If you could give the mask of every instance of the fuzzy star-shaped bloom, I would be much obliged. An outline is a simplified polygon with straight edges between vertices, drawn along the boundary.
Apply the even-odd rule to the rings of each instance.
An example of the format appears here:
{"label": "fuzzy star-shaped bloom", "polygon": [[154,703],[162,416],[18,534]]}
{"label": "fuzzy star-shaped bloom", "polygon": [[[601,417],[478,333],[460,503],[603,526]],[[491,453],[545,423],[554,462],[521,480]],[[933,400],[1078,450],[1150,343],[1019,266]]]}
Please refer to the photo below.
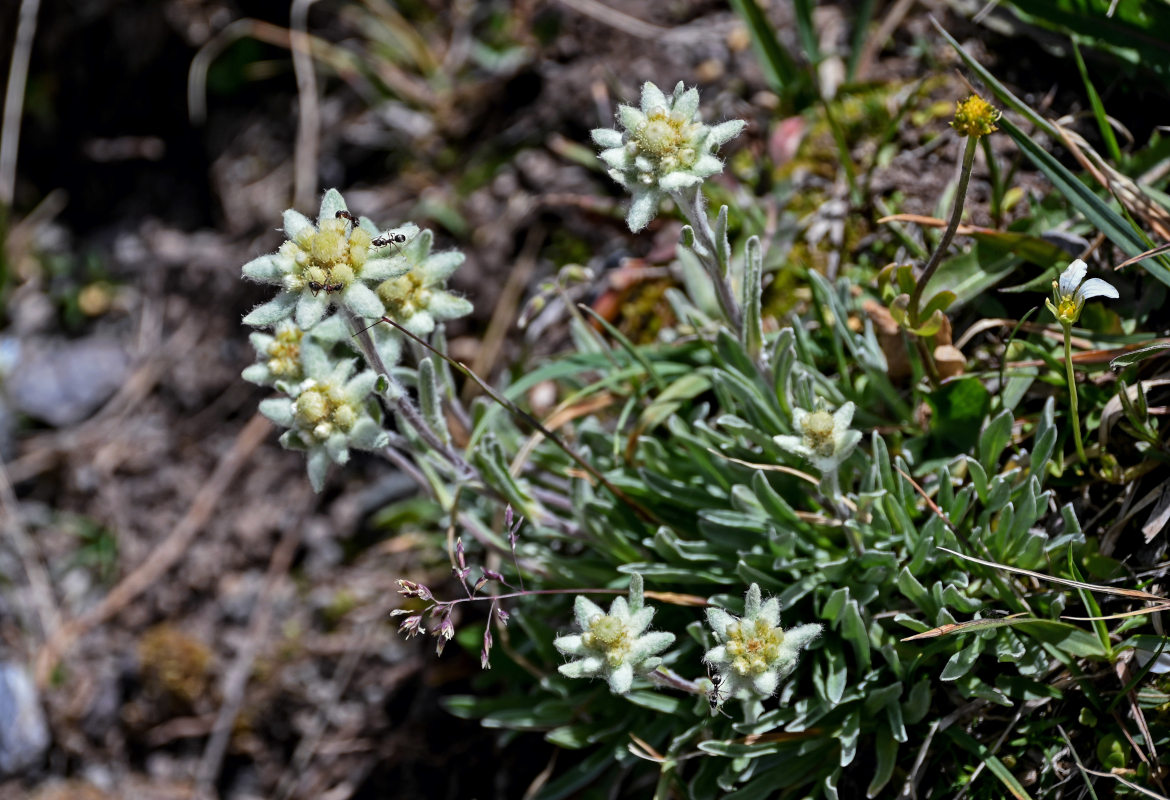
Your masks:
{"label": "fuzzy star-shaped bloom", "polygon": [[372,450],[388,445],[388,434],[381,428],[381,409],[371,396],[379,376],[368,370],[354,375],[353,360],[332,360],[323,348],[311,341],[302,340],[300,347],[301,367],[304,378],[296,383],[278,382],[276,387],[290,396],[263,400],[259,406],[260,412],[277,424],[288,429],[279,439],[283,447],[307,451],[308,474],[314,490],[321,491],[331,463],[343,464],[347,462],[350,448]]}
{"label": "fuzzy star-shaped bloom", "polygon": [[1095,278],[1085,280],[1088,267],[1082,259],[1076,259],[1066,268],[1057,281],[1053,281],[1053,300],[1046,300],[1046,306],[1063,325],[1070,326],[1077,323],[1086,300],[1096,297],[1116,299],[1120,296],[1117,289],[1103,279]]}
{"label": "fuzzy star-shaped bloom", "polygon": [[256,308],[244,318],[244,323],[256,327],[268,327],[291,316],[300,328],[307,330],[315,325],[333,304],[341,304],[360,318],[376,318],[382,315],[382,305],[370,286],[408,272],[409,265],[397,247],[397,242],[406,241],[418,232],[417,226],[410,224],[381,233],[366,217],[355,222],[338,190],[331,189],[323,196],[316,225],[301,213],[291,209],[284,212],[283,225],[287,240],[276,252],[254,259],[243,267],[244,277],[281,287],[281,291],[274,299]]}
{"label": "fuzzy star-shaped bloom", "polygon": [[560,673],[570,678],[605,677],[613,694],[625,694],[630,690],[635,676],[656,669],[663,659],[656,656],[673,643],[675,636],[668,632],[647,632],[656,609],[643,605],[643,581],[639,574],[631,576],[628,600],[619,596],[612,602],[608,614],[585,596],[576,596],[574,606],[575,619],[582,633],[560,637],[554,640],[554,646],[563,654],[577,658],[557,668]]}
{"label": "fuzzy star-shaped bloom", "polygon": [[722,172],[723,164],[714,154],[722,145],[740,133],[747,123],[741,120],[732,120],[713,126],[704,125],[698,112],[699,96],[696,89],[686,89],[682,81],[677,84],[669,98],[653,83],[647,81],[642,88],[640,108],[624,105],[618,107],[617,120],[622,130],[601,128],[592,130],[592,139],[603,150],[598,155],[608,168],[609,175],[631,193],[632,199],[626,222],[633,233],[641,230],[652,220],[664,195],[697,186],[710,176]]}
{"label": "fuzzy star-shaped bloom", "polygon": [[474,307],[469,301],[445,290],[446,281],[465,260],[464,254],[454,249],[432,254],[433,234],[428,230],[424,230],[403,247],[403,257],[410,270],[377,286],[377,294],[384,306],[386,315],[415,335],[423,338],[434,331],[437,322],[454,319],[470,314]]}
{"label": "fuzzy star-shaped bloom", "polygon": [[246,380],[259,385],[273,386],[279,381],[294,382],[302,379],[300,349],[300,345],[304,332],[290,320],[284,320],[276,324],[273,334],[254,332],[248,336],[258,356],[257,362],[244,369],[241,376]]}
{"label": "fuzzy star-shaped bloom", "polygon": [[718,672],[719,681],[715,699],[718,706],[727,698],[753,701],[768,697],[775,693],[781,681],[794,671],[801,650],[821,635],[822,625],[806,624],[785,631],[780,627],[779,602],[775,597],[762,602],[759,586],[752,583],[745,596],[745,615],[740,619],[719,608],[707,608],[707,618],[718,645],[705,654],[704,661]]}
{"label": "fuzzy star-shaped bloom", "polygon": [[772,438],[782,448],[807,459],[824,474],[836,469],[852,451],[861,439],[861,433],[849,428],[855,409],[853,402],[846,402],[833,415],[822,408],[812,412],[799,408],[793,408],[793,424],[800,435],[777,435]]}

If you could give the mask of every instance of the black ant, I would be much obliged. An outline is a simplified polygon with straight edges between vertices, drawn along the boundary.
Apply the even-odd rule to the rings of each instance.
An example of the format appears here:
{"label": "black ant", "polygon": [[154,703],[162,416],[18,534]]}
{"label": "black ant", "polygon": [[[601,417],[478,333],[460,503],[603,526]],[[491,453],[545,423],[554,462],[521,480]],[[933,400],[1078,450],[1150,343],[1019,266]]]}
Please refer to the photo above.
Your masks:
{"label": "black ant", "polygon": [[[404,233],[388,233],[377,237],[371,241],[371,246],[378,248],[387,246],[392,244],[397,245],[402,245],[408,240]],[[335,213],[336,218],[345,219],[350,222],[352,226],[356,228],[360,225],[360,221],[350,212],[346,210],[340,210]]]}
{"label": "black ant", "polygon": [[399,246],[406,242],[407,238],[403,233],[388,233],[371,240],[371,246],[378,248],[393,244]]}
{"label": "black ant", "polygon": [[345,286],[342,282],[328,283],[323,283],[316,281],[309,281],[308,286],[315,297],[323,290],[328,294],[340,292],[344,290]]}
{"label": "black ant", "polygon": [[730,716],[722,709],[721,705],[720,690],[724,682],[724,677],[717,671],[713,673],[708,665],[708,676],[712,686],[711,690],[707,693],[707,697],[712,715],[718,712],[726,716]]}

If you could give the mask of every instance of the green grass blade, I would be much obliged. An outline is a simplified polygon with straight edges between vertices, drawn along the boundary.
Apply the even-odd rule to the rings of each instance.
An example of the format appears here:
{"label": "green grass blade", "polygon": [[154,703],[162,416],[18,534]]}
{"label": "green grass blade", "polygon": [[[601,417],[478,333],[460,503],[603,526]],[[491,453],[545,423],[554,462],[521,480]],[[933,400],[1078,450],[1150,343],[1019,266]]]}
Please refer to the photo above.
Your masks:
{"label": "green grass blade", "polygon": [[[1001,119],[1000,126],[1016,143],[1034,165],[1043,172],[1062,196],[1067,200],[1096,228],[1103,233],[1128,256],[1138,255],[1147,249],[1146,244],[1128,221],[1120,214],[1114,210],[1050,154],[1033,141],[1009,120]],[[1163,259],[1146,261],[1146,269],[1160,281],[1170,286],[1170,270],[1166,267]]]}
{"label": "green grass blade", "polygon": [[771,88],[796,110],[802,110],[807,104],[811,82],[808,74],[799,67],[794,59],[779,41],[771,25],[756,0],[731,0],[732,8],[747,26],[766,78]]}
{"label": "green grass blade", "polygon": [[1074,39],[1073,44],[1073,51],[1079,72],[1083,82],[1100,132],[1110,157],[1116,163],[1120,163],[1121,153],[1116,137],[1107,117],[1103,104],[1088,74],[1087,68],[1078,46]]}
{"label": "green grass blade", "polygon": [[875,4],[874,0],[861,0],[854,22],[850,43],[850,51],[847,64],[846,81],[851,84],[855,79],[860,57],[863,51]]}

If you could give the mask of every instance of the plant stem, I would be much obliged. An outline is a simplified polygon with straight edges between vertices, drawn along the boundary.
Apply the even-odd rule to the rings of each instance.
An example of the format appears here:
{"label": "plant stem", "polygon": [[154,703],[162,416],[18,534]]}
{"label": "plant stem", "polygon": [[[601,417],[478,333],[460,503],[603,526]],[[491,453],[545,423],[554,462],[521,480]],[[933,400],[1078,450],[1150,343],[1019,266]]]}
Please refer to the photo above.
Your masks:
{"label": "plant stem", "polygon": [[1082,464],[1088,464],[1083,445],[1080,428],[1078,404],[1078,398],[1071,352],[1071,325],[1064,323],[1064,351],[1067,380],[1070,398],[1070,411],[1073,427],[1075,444],[1078,456]]}
{"label": "plant stem", "polygon": [[951,217],[940,241],[913,290],[908,307],[910,319],[913,327],[918,327],[921,323],[919,316],[919,307],[924,289],[937,269],[954,236],[961,219],[966,194],[972,169],[978,141],[978,137],[968,135]]}
{"label": "plant stem", "polygon": [[724,252],[720,249],[725,243],[716,241],[706,213],[704,198],[698,186],[672,194],[693,229],[696,239],[696,246],[692,251],[699,257],[712,280],[721,309],[737,337],[742,329],[742,313],[731,291]]}

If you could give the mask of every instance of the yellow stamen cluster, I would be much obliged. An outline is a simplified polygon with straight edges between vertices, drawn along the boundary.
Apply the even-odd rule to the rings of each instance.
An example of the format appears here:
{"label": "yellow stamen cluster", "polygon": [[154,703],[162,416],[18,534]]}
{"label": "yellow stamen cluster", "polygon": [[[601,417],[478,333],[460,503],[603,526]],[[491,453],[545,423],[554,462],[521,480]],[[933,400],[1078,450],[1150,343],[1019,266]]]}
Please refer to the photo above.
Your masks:
{"label": "yellow stamen cluster", "polygon": [[989,134],[999,129],[996,124],[1001,116],[1001,112],[979,96],[974,94],[957,104],[951,126],[961,134],[978,138]]}
{"label": "yellow stamen cluster", "polygon": [[421,310],[425,310],[430,304],[432,291],[424,285],[422,277],[416,272],[412,271],[403,276],[385,281],[377,287],[376,292],[385,305],[389,316],[399,320],[408,319]]}
{"label": "yellow stamen cluster", "polygon": [[340,284],[342,288],[334,291],[342,291],[358,278],[367,259],[372,241],[370,235],[360,228],[349,229],[350,222],[344,219],[321,219],[318,228],[307,228],[294,240],[285,242],[281,247],[281,253],[295,262],[297,266],[289,290],[300,291],[314,283],[326,288]]}
{"label": "yellow stamen cluster", "polygon": [[818,410],[808,415],[802,423],[803,444],[820,457],[829,458],[834,455],[836,448],[834,437],[834,420],[833,415],[823,410]]}
{"label": "yellow stamen cluster", "polygon": [[1066,321],[1075,322],[1079,315],[1080,307],[1076,295],[1059,297],[1059,301],[1056,307],[1056,316],[1059,320]]}
{"label": "yellow stamen cluster", "polygon": [[289,379],[299,378],[301,373],[300,358],[300,343],[305,332],[296,326],[282,325],[276,330],[273,341],[267,346],[266,353],[269,358],[267,365],[270,374],[275,377]]}
{"label": "yellow stamen cluster", "polygon": [[303,390],[297,398],[295,406],[295,412],[298,423],[316,438],[323,441],[337,431],[347,432],[358,419],[358,412],[344,395],[341,388],[331,384],[315,384]]}
{"label": "yellow stamen cluster", "polygon": [[726,651],[731,658],[731,668],[740,675],[746,677],[759,675],[773,668],[780,655],[781,646],[784,640],[784,633],[781,628],[772,626],[764,619],[760,618],[755,620],[742,620],[729,624],[726,629]]}
{"label": "yellow stamen cluster", "polygon": [[602,652],[611,667],[616,667],[623,663],[632,643],[627,624],[615,616],[604,615],[596,617],[590,622],[588,630],[582,634],[582,644],[587,648]]}
{"label": "yellow stamen cluster", "polygon": [[655,163],[662,173],[692,167],[699,155],[692,145],[693,139],[702,126],[679,115],[658,107],[649,112],[645,121],[638,124],[628,145],[634,154],[644,154]]}

